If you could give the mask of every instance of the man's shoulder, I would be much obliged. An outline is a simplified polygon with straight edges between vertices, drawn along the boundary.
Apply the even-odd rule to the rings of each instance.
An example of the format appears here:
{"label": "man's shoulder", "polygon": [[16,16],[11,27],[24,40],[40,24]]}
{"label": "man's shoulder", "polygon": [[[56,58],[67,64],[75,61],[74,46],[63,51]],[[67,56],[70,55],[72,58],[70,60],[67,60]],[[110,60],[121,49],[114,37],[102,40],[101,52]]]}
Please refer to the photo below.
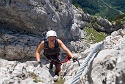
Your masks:
{"label": "man's shoulder", "polygon": [[60,39],[57,39],[59,45],[63,43]]}
{"label": "man's shoulder", "polygon": [[56,39],[58,41],[62,41],[60,39]]}
{"label": "man's shoulder", "polygon": [[59,44],[61,41],[60,39],[56,39]]}

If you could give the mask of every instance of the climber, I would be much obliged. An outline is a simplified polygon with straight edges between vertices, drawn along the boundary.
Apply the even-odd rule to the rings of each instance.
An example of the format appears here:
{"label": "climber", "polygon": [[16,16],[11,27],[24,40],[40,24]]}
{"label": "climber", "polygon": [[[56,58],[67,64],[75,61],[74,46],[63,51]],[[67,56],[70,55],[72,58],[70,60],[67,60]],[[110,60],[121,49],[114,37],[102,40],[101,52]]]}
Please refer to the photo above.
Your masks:
{"label": "climber", "polygon": [[54,74],[59,76],[59,72],[61,71],[61,64],[62,64],[59,58],[60,48],[60,47],[66,52],[68,56],[72,58],[73,62],[77,61],[77,57],[76,59],[71,52],[64,44],[60,39],[57,39],[57,35],[55,31],[51,30],[46,33],[46,38],[47,40],[44,39],[39,45],[36,51],[36,58],[37,62],[41,64],[40,55],[41,50],[43,49],[44,50],[44,54],[46,58],[50,61],[50,65],[49,68],[52,69],[54,63],[56,69],[55,70]]}

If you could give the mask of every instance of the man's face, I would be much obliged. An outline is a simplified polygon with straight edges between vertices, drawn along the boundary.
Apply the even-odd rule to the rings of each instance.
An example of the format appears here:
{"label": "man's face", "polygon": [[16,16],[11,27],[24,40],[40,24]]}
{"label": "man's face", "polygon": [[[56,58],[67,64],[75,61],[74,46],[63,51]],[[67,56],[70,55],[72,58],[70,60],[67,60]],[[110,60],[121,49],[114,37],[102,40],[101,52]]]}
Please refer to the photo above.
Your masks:
{"label": "man's face", "polygon": [[49,38],[48,36],[48,41],[51,43],[55,43],[56,37],[54,36],[50,36]]}

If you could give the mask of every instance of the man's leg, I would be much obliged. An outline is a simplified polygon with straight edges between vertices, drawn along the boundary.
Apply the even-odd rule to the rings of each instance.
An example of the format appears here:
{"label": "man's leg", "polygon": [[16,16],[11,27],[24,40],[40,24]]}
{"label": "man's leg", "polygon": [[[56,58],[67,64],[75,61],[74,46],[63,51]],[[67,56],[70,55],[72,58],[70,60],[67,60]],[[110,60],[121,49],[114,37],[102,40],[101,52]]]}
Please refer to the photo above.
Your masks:
{"label": "man's leg", "polygon": [[53,67],[53,62],[50,62],[49,69],[52,69]]}
{"label": "man's leg", "polygon": [[55,74],[56,75],[58,75],[58,77],[61,70],[61,66],[60,65],[58,66],[54,66],[56,67]]}
{"label": "man's leg", "polygon": [[49,69],[52,69],[53,67],[53,61],[51,57],[51,56],[46,55],[47,60],[49,60],[50,64],[49,65]]}

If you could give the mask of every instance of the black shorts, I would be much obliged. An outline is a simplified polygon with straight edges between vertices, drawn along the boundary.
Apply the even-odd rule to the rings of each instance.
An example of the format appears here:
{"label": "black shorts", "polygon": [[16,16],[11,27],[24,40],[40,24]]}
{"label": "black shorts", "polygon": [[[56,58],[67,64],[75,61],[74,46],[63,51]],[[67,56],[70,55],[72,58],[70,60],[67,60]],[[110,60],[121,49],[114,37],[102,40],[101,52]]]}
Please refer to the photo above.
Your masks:
{"label": "black shorts", "polygon": [[46,55],[46,57],[47,59],[52,61],[52,63],[56,66],[61,66],[62,64],[61,63],[60,58],[57,54],[55,55]]}

